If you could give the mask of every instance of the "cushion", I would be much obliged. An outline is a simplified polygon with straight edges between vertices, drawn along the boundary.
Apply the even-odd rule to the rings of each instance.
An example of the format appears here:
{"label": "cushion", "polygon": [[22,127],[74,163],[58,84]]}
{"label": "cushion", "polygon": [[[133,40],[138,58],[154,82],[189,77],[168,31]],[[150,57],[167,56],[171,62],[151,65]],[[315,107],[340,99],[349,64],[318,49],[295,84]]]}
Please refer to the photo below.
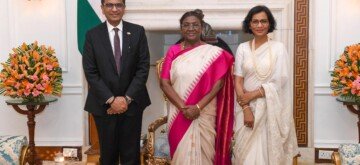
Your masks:
{"label": "cushion", "polygon": [[21,154],[21,149],[22,151],[23,146],[27,145],[28,143],[26,136],[0,136],[0,164],[14,165],[18,165]]}
{"label": "cushion", "polygon": [[154,155],[156,157],[170,159],[170,153],[168,139],[168,135],[165,133],[161,133],[160,135],[156,137],[154,147],[155,152]]}
{"label": "cushion", "polygon": [[360,163],[360,144],[342,144],[339,146],[339,150],[340,158],[342,163],[340,164],[345,165],[359,165]]}

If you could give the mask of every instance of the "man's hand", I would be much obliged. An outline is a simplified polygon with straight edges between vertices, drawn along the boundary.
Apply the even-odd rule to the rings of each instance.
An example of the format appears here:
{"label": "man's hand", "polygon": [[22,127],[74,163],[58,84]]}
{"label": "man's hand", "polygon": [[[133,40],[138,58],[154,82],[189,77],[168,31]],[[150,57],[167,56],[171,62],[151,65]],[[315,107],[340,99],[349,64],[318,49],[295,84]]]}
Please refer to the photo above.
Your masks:
{"label": "man's hand", "polygon": [[124,97],[123,96],[119,96],[114,98],[115,99],[113,103],[112,103],[110,108],[107,111],[108,114],[120,114],[126,112],[128,108],[128,106]]}
{"label": "man's hand", "polygon": [[117,114],[121,114],[121,112],[119,111],[117,111],[111,108],[110,107],[107,111],[107,114],[112,115]]}

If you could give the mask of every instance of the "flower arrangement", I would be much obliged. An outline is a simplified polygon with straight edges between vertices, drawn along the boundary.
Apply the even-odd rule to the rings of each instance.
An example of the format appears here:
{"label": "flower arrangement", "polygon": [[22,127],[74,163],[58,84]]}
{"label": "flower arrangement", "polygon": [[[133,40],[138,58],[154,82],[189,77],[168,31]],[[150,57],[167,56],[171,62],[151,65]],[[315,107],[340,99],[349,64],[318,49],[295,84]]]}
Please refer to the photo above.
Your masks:
{"label": "flower arrangement", "polygon": [[333,95],[342,97],[346,99],[350,99],[356,101],[356,102],[360,102],[360,77],[359,73],[360,67],[360,42],[359,44],[351,45],[346,47],[343,53],[341,54],[340,59],[338,59],[335,63],[334,69],[331,74],[332,78],[330,86],[333,91]]}
{"label": "flower arrangement", "polygon": [[9,58],[5,63],[1,63],[3,67],[0,73],[0,94],[14,98],[22,98],[28,101],[39,101],[44,99],[44,95],[50,95],[61,96],[62,86],[62,70],[59,65],[58,59],[56,58],[54,49],[53,48],[42,45],[39,46],[36,40],[34,43],[28,44],[24,43],[20,46],[16,48],[13,48],[13,52],[9,54]]}

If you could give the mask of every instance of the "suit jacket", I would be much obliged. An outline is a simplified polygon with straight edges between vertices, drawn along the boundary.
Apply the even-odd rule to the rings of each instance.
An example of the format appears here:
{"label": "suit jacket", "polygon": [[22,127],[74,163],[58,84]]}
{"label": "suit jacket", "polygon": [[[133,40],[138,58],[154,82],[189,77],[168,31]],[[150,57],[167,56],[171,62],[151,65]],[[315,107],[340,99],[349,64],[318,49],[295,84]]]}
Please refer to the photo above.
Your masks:
{"label": "suit jacket", "polygon": [[83,67],[86,79],[89,85],[89,90],[85,105],[85,110],[96,115],[106,115],[106,110],[110,107],[105,102],[112,96],[128,96],[135,100],[128,106],[128,109],[125,114],[131,115],[142,114],[142,111],[151,103],[146,86],[146,82],[148,77],[150,62],[148,46],[144,28],[138,25],[123,21],[123,28],[122,53],[120,69],[120,74],[117,73],[116,64],[110,41],[106,22],[103,23],[95,27],[87,32],[84,46],[83,61]]}

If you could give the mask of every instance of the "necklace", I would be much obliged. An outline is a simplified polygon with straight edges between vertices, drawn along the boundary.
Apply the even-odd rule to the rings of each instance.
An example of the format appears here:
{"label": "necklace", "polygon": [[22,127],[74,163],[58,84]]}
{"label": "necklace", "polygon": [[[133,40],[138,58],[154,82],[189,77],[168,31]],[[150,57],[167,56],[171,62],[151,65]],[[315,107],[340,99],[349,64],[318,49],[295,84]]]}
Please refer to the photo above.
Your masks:
{"label": "necklace", "polygon": [[181,47],[182,45],[182,50],[186,49],[185,48],[185,42],[186,41],[182,42]]}
{"label": "necklace", "polygon": [[252,46],[251,50],[252,56],[253,66],[254,66],[257,78],[261,79],[259,80],[264,80],[270,75],[273,68],[273,56],[270,43],[268,38],[267,44],[268,44],[269,55],[269,59],[270,65],[266,72],[264,73],[260,72],[259,68],[258,70],[257,61],[258,61],[256,56],[255,53],[255,37],[252,42]]}

